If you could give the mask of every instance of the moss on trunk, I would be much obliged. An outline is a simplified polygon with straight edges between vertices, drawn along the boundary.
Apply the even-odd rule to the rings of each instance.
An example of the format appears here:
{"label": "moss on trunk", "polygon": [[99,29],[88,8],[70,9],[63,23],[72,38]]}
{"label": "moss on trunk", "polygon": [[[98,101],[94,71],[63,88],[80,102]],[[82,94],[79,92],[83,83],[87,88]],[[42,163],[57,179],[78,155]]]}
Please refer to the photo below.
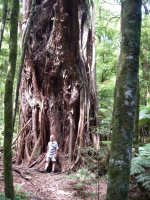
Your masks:
{"label": "moss on trunk", "polygon": [[0,51],[1,53],[1,48],[3,39],[3,35],[6,21],[7,13],[8,4],[8,0],[3,0],[3,5],[2,16],[0,28]]}
{"label": "moss on trunk", "polygon": [[11,19],[10,30],[10,41],[9,50],[10,48],[9,57],[9,65],[8,69],[6,82],[5,86],[4,105],[5,103],[4,112],[4,174],[5,190],[5,194],[7,198],[13,199],[14,195],[13,185],[12,166],[12,147],[13,127],[13,86],[15,71],[16,66],[17,50],[17,38],[18,22],[19,4],[19,0],[13,0],[12,7]]}
{"label": "moss on trunk", "polygon": [[136,104],[137,97],[136,93],[138,77],[139,61],[140,42],[141,24],[141,1],[132,0],[124,0],[124,6],[122,22],[122,33],[121,50],[118,65],[118,70],[115,90],[114,109],[113,129],[112,138],[111,153],[109,165],[109,177],[107,195],[107,200],[124,200],[128,199],[129,180],[130,174],[130,164],[132,153],[132,142],[134,130],[134,123]]}

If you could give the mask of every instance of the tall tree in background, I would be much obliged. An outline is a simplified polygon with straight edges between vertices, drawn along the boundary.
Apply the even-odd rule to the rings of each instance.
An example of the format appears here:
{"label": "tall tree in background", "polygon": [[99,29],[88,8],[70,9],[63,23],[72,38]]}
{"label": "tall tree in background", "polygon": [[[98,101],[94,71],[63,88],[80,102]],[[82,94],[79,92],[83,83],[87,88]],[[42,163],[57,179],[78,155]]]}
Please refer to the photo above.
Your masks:
{"label": "tall tree in background", "polygon": [[18,22],[19,4],[19,0],[13,0],[12,3],[11,19],[10,24],[10,34],[9,51],[10,49],[9,56],[9,64],[6,81],[5,87],[4,104],[5,105],[4,110],[4,165],[4,174],[5,190],[5,194],[7,198],[13,199],[14,193],[13,185],[12,166],[12,147],[13,127],[13,86],[15,71],[16,67],[17,49],[17,38]]}
{"label": "tall tree in background", "polygon": [[[46,151],[47,144],[49,140],[49,135],[54,134],[59,144],[60,152],[68,154],[70,159],[77,157],[77,147],[81,148],[85,145],[93,143],[94,147],[98,146],[99,138],[96,133],[89,134],[90,126],[98,126],[97,113],[97,102],[96,83],[93,77],[95,78],[95,59],[93,55],[94,41],[94,32],[91,30],[90,3],[94,6],[92,1],[83,0],[79,0],[79,5],[76,0],[57,0],[45,1],[37,0],[35,7],[35,12],[25,57],[25,61],[22,72],[22,76],[20,88],[20,110],[22,131],[20,133],[18,151],[17,163],[20,164],[23,158],[27,158],[29,163],[36,159],[36,155]],[[31,0],[27,1],[23,0],[23,30],[22,39],[24,42],[24,35],[31,5]]]}
{"label": "tall tree in background", "polygon": [[138,76],[137,87],[137,94],[136,103],[136,107],[135,107],[136,109],[135,114],[134,129],[134,130],[133,145],[135,149],[135,153],[137,153],[138,155],[139,151],[139,111],[140,99],[139,84],[139,78]]}
{"label": "tall tree in background", "polygon": [[109,177],[107,193],[107,200],[113,200],[128,199],[129,180],[130,174],[130,164],[132,153],[132,142],[134,130],[134,123],[137,94],[136,92],[137,88],[138,77],[139,61],[140,41],[141,25],[141,0],[138,1],[134,0],[125,0],[123,8],[122,28],[121,49],[118,65],[118,69],[115,92],[114,115],[113,128],[111,150],[111,154],[109,166]]}
{"label": "tall tree in background", "polygon": [[3,0],[3,4],[2,17],[0,27],[0,51],[1,53],[1,48],[2,44],[3,36],[5,26],[7,13],[8,5],[8,0]]}
{"label": "tall tree in background", "polygon": [[149,84],[150,74],[149,66],[150,62],[150,38],[148,33],[149,25],[149,14],[147,15],[145,15],[142,21],[142,27],[141,44],[141,51],[140,55],[142,70],[143,80],[141,81],[142,87],[142,88],[146,89],[144,91],[144,94],[141,95],[141,102],[146,105],[150,105],[150,82]]}

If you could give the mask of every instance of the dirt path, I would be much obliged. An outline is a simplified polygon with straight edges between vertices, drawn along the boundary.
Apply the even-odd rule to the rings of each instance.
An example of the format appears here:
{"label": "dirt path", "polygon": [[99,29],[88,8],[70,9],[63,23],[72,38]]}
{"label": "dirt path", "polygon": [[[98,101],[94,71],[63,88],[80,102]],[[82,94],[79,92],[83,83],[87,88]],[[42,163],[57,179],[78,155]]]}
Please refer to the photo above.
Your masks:
{"label": "dirt path", "polygon": [[[30,195],[30,200],[71,200],[69,199],[79,200],[83,199],[90,200],[95,200],[99,198],[97,196],[90,196],[93,194],[97,193],[98,186],[95,184],[89,186],[85,186],[85,188],[83,188],[83,192],[81,189],[77,189],[76,185],[77,181],[73,179],[69,179],[65,177],[61,174],[56,174],[52,175],[49,173],[40,173],[33,169],[29,169],[31,170],[24,170],[27,172],[21,174],[29,180],[25,180],[25,179],[21,177],[21,175],[15,172],[13,172],[14,182],[14,187],[18,189],[21,185],[20,191],[28,192]],[[99,187],[99,197],[100,200],[104,200],[105,199],[107,184],[104,178],[100,180]],[[4,192],[4,182],[2,177],[0,177],[0,192]],[[0,173],[2,173],[1,169]]]}

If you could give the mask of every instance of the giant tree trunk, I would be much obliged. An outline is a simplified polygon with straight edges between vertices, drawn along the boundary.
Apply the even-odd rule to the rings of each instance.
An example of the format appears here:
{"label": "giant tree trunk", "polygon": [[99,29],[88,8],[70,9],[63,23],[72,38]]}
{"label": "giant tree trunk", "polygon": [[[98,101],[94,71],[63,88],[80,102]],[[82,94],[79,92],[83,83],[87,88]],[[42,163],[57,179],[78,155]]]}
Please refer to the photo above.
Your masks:
{"label": "giant tree trunk", "polygon": [[[35,13],[33,22],[28,43],[22,75],[20,90],[20,113],[22,118],[21,127],[24,127],[29,120],[31,121],[26,128],[20,135],[17,162],[19,164],[23,158],[27,158],[30,164],[39,154],[45,152],[50,134],[54,134],[59,145],[60,152],[62,152],[69,155],[70,160],[71,160],[77,157],[77,147],[81,148],[86,145],[90,144],[92,142],[94,146],[98,146],[99,138],[95,133],[89,135],[90,126],[97,126],[97,98],[95,80],[91,79],[95,76],[95,65],[92,53],[94,41],[92,30],[90,30],[91,22],[89,6],[89,2],[85,0],[80,0],[78,5],[77,0],[58,0],[44,1],[38,0],[36,3]],[[23,1],[24,19],[23,23],[24,27],[28,19],[31,1],[28,0],[28,4],[25,0]]]}
{"label": "giant tree trunk", "polygon": [[106,200],[127,200],[128,198],[129,181],[130,173],[130,163],[132,155],[132,142],[134,130],[134,124],[135,112],[137,100],[137,84],[138,80],[139,58],[140,44],[141,22],[141,0],[138,1],[134,0],[124,0],[124,6],[122,24],[122,31],[121,50],[118,65],[118,70],[115,89],[114,110],[113,118],[114,116],[113,127],[112,139],[111,148],[111,153],[109,165],[109,176],[107,194]]}

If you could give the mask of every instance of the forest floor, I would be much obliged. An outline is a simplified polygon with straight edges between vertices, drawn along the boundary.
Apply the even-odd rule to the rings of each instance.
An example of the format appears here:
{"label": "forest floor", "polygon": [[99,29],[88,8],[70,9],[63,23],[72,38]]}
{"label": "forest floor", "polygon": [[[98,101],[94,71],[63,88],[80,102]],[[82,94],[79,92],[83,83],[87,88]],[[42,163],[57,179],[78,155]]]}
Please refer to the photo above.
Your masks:
{"label": "forest floor", "polygon": [[[17,166],[13,165],[13,176],[14,188],[17,193],[22,194],[22,197],[27,195],[29,200],[72,200],[70,199],[79,200],[105,200],[106,198],[107,185],[107,181],[105,176],[101,177],[99,181],[99,185],[98,184],[86,185],[83,186],[78,188],[76,185],[80,181],[70,178],[66,178],[65,174],[59,173],[49,174],[51,173],[42,173],[33,168],[27,168],[24,166]],[[134,182],[131,186],[130,184],[129,200],[148,200],[150,197],[145,196],[145,192],[142,194],[138,187],[135,186]],[[4,186],[3,169],[2,162],[0,159],[0,193],[4,193]]]}
{"label": "forest floor", "polygon": [[[98,199],[98,184],[86,185],[82,187],[79,188],[75,185],[79,182],[76,180],[71,178],[67,178],[64,174],[53,173],[55,174],[46,173],[43,173],[39,172],[32,168],[28,169],[20,166],[14,166],[12,167],[16,170],[14,171],[13,169],[13,176],[14,188],[24,195],[29,195],[29,199],[36,200],[68,200],[72,199],[76,200],[80,200],[84,199],[89,200],[93,200]],[[99,184],[99,198],[100,200],[104,200],[106,196],[107,182],[105,178],[104,177],[100,179]],[[4,192],[4,180],[2,174],[2,169],[0,164],[0,192]],[[22,172],[20,173],[17,172]]]}

